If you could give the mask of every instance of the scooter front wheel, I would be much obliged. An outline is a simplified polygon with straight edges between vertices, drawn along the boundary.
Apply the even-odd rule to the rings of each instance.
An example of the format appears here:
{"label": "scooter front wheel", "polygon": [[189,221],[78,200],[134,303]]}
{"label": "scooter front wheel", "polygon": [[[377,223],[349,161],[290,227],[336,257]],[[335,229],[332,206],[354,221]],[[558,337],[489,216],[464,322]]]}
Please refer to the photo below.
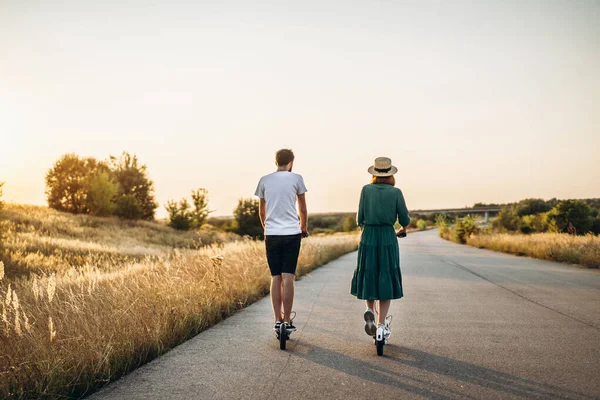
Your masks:
{"label": "scooter front wheel", "polygon": [[377,351],[377,355],[380,356],[384,355],[383,354],[383,351],[385,343],[385,340],[380,340],[382,341],[376,340],[375,344],[376,344]]}

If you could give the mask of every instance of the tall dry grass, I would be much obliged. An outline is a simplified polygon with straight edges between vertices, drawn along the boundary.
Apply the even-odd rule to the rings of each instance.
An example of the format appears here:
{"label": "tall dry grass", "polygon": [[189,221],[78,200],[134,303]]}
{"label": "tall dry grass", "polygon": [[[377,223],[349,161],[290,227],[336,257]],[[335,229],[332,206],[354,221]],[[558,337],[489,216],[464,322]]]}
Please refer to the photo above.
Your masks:
{"label": "tall dry grass", "polygon": [[[117,269],[103,270],[90,264],[43,276],[32,274],[29,279],[0,279],[0,398],[78,398],[91,392],[154,358],[246,305],[266,295],[270,281],[262,242],[244,241],[195,250],[184,249],[158,255],[154,258],[126,263]],[[358,238],[355,234],[307,239],[303,241],[298,270],[300,275],[357,248]],[[0,266],[0,276],[4,276],[4,269]]]}
{"label": "tall dry grass", "polygon": [[238,235],[208,229],[184,232],[177,231],[161,223],[145,221],[126,221],[114,217],[106,218],[64,213],[45,207],[14,204],[8,204],[0,213],[2,223],[3,247],[0,251],[0,260],[5,264],[5,272],[8,277],[27,276],[33,273],[61,273],[72,267],[85,267],[92,266],[104,271],[118,269],[133,262],[147,262],[172,253],[175,249],[196,249],[206,245],[225,243],[241,239]]}
{"label": "tall dry grass", "polygon": [[600,236],[589,234],[585,236],[577,236],[561,233],[513,234],[490,233],[474,235],[466,239],[468,245],[509,253],[528,256],[541,259],[582,265],[591,268],[600,268]]}

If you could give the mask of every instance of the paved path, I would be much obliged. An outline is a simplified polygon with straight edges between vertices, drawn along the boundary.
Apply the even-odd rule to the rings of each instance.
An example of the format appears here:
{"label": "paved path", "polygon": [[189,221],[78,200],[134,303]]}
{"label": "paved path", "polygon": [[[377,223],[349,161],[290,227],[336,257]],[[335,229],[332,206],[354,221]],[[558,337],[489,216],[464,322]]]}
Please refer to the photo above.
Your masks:
{"label": "paved path", "polygon": [[273,334],[269,299],[263,299],[92,396],[93,400],[108,399],[399,399],[410,398],[441,399],[508,399],[512,398],[569,399],[600,399],[600,271],[512,256],[454,244],[439,239],[434,231],[411,234],[400,241],[405,298],[392,304],[393,335],[383,357],[378,357],[371,339],[364,333],[362,315],[364,304],[347,293],[357,253],[350,254],[317,270],[297,282],[296,323],[298,329],[285,352],[280,350]]}

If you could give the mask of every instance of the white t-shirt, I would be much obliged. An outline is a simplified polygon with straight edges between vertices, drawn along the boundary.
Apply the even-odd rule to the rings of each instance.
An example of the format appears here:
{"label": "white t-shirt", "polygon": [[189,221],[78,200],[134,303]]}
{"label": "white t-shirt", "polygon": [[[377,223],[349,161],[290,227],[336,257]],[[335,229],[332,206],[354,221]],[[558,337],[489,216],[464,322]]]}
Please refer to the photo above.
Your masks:
{"label": "white t-shirt", "polygon": [[261,178],[256,189],[255,195],[266,201],[266,210],[265,235],[293,235],[301,233],[299,218],[296,204],[297,196],[307,192],[302,176],[293,172],[283,171],[277,171]]}

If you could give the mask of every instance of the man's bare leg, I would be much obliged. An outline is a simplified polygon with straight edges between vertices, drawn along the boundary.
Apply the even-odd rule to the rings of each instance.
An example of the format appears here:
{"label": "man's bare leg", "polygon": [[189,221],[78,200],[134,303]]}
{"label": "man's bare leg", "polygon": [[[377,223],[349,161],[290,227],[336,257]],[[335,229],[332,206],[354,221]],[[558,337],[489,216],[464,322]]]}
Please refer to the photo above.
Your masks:
{"label": "man's bare leg", "polygon": [[276,276],[272,276],[270,292],[271,296],[272,306],[275,317],[275,321],[281,321],[282,311],[282,278],[280,274]]}
{"label": "man's bare leg", "polygon": [[289,323],[290,321],[290,317],[293,305],[294,295],[294,286],[295,274],[283,273],[282,276],[283,284],[283,288],[282,292],[283,302],[284,322]]}

